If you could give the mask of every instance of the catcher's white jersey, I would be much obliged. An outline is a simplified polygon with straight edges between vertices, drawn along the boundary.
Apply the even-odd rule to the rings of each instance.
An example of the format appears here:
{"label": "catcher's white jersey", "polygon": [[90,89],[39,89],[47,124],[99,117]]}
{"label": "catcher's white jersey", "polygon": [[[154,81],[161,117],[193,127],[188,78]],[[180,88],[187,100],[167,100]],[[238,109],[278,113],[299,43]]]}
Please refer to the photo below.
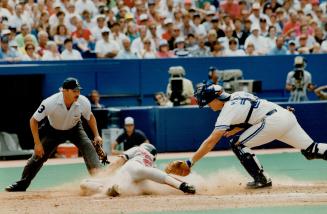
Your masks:
{"label": "catcher's white jersey", "polygon": [[215,125],[215,128],[221,130],[228,130],[232,124],[233,125],[244,123],[249,112],[251,103],[248,99],[255,101],[253,112],[248,123],[252,125],[252,126],[244,131],[239,138],[239,142],[250,148],[262,145],[277,139],[299,149],[306,149],[313,141],[301,127],[298,123],[296,118],[293,113],[285,109],[278,105],[263,99],[259,99],[253,95],[245,92],[236,92],[231,95],[230,101],[226,102],[219,116]]}
{"label": "catcher's white jersey", "polygon": [[267,113],[272,110],[278,107],[278,105],[263,99],[259,99],[259,98],[249,93],[245,92],[236,92],[231,94],[231,97],[230,101],[226,102],[217,119],[215,126],[216,129],[225,130],[229,129],[231,124],[232,125],[244,123],[248,114],[249,110],[251,106],[251,102],[246,99],[252,100],[256,102],[251,116],[249,120],[249,124],[255,124],[260,122],[264,118],[265,118]]}

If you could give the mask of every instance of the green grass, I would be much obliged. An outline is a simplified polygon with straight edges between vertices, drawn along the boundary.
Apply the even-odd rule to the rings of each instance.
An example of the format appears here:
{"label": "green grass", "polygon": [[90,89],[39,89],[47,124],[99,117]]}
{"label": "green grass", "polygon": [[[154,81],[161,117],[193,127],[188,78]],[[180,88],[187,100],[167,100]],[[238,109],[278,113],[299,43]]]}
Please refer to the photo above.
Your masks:
{"label": "green grass", "polygon": [[[277,177],[284,177],[286,176],[301,181],[327,181],[327,162],[322,160],[307,161],[300,153],[282,153],[280,154],[258,155],[258,157],[266,170],[272,178]],[[88,175],[84,164],[79,164],[53,165],[44,166],[33,181],[30,189],[37,189],[51,187],[80,180]],[[246,173],[235,156],[228,156],[226,157],[212,157],[204,158],[195,165],[193,170],[204,176],[221,170],[233,168],[246,175]],[[4,168],[0,169],[0,191],[4,190],[4,187],[20,178],[23,168],[21,167],[15,167],[13,168]],[[162,168],[167,163],[172,160],[158,160],[158,166]]]}

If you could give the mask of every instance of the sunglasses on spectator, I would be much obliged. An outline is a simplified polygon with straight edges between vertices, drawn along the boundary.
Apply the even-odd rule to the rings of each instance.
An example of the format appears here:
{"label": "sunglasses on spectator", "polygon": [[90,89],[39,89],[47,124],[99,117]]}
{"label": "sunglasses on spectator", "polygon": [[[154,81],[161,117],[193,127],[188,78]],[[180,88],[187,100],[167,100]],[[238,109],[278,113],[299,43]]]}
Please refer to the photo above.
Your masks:
{"label": "sunglasses on spectator", "polygon": [[35,50],[35,48],[33,47],[26,47],[26,50]]}

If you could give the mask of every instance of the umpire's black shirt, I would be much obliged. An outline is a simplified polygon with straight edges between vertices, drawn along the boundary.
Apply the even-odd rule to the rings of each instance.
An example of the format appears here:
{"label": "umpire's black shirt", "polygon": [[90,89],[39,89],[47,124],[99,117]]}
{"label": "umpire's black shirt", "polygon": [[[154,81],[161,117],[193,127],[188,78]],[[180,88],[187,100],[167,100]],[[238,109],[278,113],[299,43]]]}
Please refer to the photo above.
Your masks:
{"label": "umpire's black shirt", "polygon": [[143,143],[147,140],[147,138],[143,132],[137,129],[135,129],[131,136],[128,136],[126,133],[126,131],[119,136],[118,137],[116,140],[118,144],[124,143],[124,149],[125,151],[135,146],[138,146]]}

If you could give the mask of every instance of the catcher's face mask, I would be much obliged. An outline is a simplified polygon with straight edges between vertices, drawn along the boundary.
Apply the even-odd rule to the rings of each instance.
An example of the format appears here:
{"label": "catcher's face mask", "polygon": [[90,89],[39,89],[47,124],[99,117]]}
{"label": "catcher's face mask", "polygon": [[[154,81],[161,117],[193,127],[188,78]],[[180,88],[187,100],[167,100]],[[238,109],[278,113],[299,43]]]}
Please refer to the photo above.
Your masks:
{"label": "catcher's face mask", "polygon": [[204,107],[206,105],[215,99],[217,99],[224,102],[229,100],[230,96],[230,94],[224,91],[222,87],[219,85],[214,84],[210,83],[206,82],[208,83],[202,83],[198,84],[195,92],[194,95],[200,108]]}

